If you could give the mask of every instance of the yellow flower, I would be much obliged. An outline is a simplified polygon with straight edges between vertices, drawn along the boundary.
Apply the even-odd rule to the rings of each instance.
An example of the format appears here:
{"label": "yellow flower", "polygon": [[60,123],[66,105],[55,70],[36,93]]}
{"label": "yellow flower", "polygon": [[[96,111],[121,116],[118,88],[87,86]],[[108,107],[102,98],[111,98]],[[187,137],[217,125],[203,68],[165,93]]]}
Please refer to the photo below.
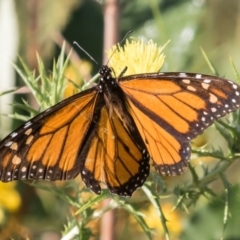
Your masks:
{"label": "yellow flower", "polygon": [[[173,212],[172,210],[175,206],[170,203],[166,202],[167,203],[161,203],[161,207],[165,217],[167,221],[166,224],[169,231],[170,235],[172,238],[170,239],[178,239],[182,232],[184,223],[184,217],[176,208]],[[154,205],[149,205],[149,207],[148,208],[141,211],[144,217],[144,219],[149,228],[151,228],[154,232],[153,236],[156,236],[152,239],[164,239],[165,232],[162,225],[159,215],[158,216],[156,209],[152,206]],[[131,222],[135,222],[135,219],[131,218],[130,219]],[[137,224],[139,231],[143,231],[142,230],[139,225],[138,226]]]}
{"label": "yellow flower", "polygon": [[3,208],[11,212],[13,212],[17,210],[20,207],[21,203],[21,198],[18,192],[15,188],[16,184],[16,182],[10,182],[8,183],[0,183],[0,193],[1,191],[0,198],[0,208]]}
{"label": "yellow flower", "polygon": [[[163,203],[161,206],[165,216],[167,220],[166,224],[171,235],[178,236],[180,235],[183,229],[183,224],[182,217],[179,211],[178,210],[172,211],[172,210],[174,206],[170,203]],[[145,220],[150,228],[156,229],[155,230],[157,235],[164,235],[164,230],[161,222],[158,215],[157,216],[156,210],[151,204],[149,208],[145,213]]]}
{"label": "yellow flower", "polygon": [[73,63],[69,64],[69,65],[66,69],[64,75],[66,77],[67,81],[66,87],[64,93],[64,98],[70,97],[78,92],[78,90],[75,86],[75,85],[80,87],[81,86],[84,84],[84,80],[90,78],[90,75],[92,68],[91,64],[89,62],[81,60],[82,61],[76,61]]}
{"label": "yellow flower", "polygon": [[162,52],[166,44],[162,47],[158,47],[157,44],[150,40],[146,43],[142,40],[131,39],[129,40],[127,39],[125,44],[122,47],[118,44],[113,46],[107,53],[110,60],[108,64],[112,69],[113,67],[115,74],[117,78],[127,66],[127,70],[124,74],[125,76],[135,74],[145,73],[158,72],[161,68],[164,62],[165,56]]}

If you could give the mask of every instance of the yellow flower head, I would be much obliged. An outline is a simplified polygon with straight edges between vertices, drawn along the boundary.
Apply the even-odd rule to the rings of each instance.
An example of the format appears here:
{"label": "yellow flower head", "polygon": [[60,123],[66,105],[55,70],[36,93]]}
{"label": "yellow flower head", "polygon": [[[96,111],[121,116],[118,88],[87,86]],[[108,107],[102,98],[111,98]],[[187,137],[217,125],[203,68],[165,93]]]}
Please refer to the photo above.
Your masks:
{"label": "yellow flower head", "polygon": [[16,182],[10,182],[8,183],[0,183],[0,193],[1,191],[0,198],[0,209],[2,208],[6,209],[11,212],[17,211],[21,204],[21,199],[20,195],[16,189],[15,190],[16,184]]}
{"label": "yellow flower head", "polygon": [[162,51],[166,44],[162,47],[158,47],[157,44],[150,40],[146,43],[142,40],[131,39],[129,40],[127,39],[123,47],[118,44],[113,46],[107,53],[110,60],[108,65],[113,69],[117,78],[127,66],[127,70],[124,76],[128,75],[145,73],[158,72],[161,68],[164,62],[165,56]]}
{"label": "yellow flower head", "polygon": [[[172,203],[165,202],[160,204],[164,213],[164,215],[167,221],[166,223],[168,229],[172,236],[172,239],[178,239],[181,234],[183,230],[184,224],[184,215],[177,209],[176,208],[173,212],[174,205],[172,205]],[[165,235],[165,231],[163,227],[160,219],[155,207],[152,205],[148,205],[150,206],[146,209],[142,209],[141,212],[145,221],[149,228],[151,228],[154,233],[153,236],[155,237],[152,239],[165,239],[163,236]],[[131,216],[130,217],[130,222],[134,224],[136,220]],[[137,226],[137,230],[142,231],[142,229],[138,224]]]}
{"label": "yellow flower head", "polygon": [[82,60],[81,61],[77,60],[79,61],[74,61],[74,62],[69,64],[65,71],[64,75],[67,80],[66,87],[64,93],[64,98],[70,97],[78,92],[78,90],[75,85],[79,86],[79,87],[83,85],[84,83],[84,79],[89,79],[90,73],[92,69],[92,67],[90,63],[86,61]]}

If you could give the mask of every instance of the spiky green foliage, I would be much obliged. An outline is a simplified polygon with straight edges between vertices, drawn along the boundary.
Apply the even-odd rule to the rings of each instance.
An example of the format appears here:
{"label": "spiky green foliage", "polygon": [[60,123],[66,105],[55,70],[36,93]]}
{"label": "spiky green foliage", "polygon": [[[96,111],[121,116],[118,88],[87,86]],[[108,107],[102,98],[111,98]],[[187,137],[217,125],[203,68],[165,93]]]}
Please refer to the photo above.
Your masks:
{"label": "spiky green foliage", "polygon": [[[222,182],[225,194],[224,206],[222,210],[222,236],[224,236],[224,231],[227,227],[229,212],[231,185],[226,174],[226,170],[240,158],[240,149],[239,145],[240,139],[240,130],[239,132],[240,121],[239,112],[235,112],[223,119],[215,122],[215,129],[225,140],[227,147],[224,151],[220,148],[210,148],[205,147],[192,149],[196,158],[206,157],[210,157],[217,160],[215,166],[210,168],[203,163],[200,173],[190,162],[189,170],[191,177],[188,181],[180,184],[176,183],[174,188],[170,188],[166,185],[161,177],[153,172],[142,188],[142,193],[136,198],[129,199],[112,195],[107,190],[103,190],[100,196],[93,195],[86,199],[82,197],[85,193],[89,193],[88,189],[81,187],[73,181],[61,188],[37,183],[31,184],[38,188],[56,195],[70,206],[76,210],[67,216],[63,236],[75,231],[79,239],[88,239],[95,234],[88,225],[92,220],[101,219],[104,214],[110,210],[119,209],[125,210],[134,218],[145,233],[148,239],[152,239],[153,231],[147,224],[141,211],[141,205],[146,202],[153,206],[162,224],[165,234],[165,239],[170,239],[171,233],[168,228],[167,220],[160,204],[165,201],[175,201],[175,206],[173,211],[177,208],[184,210],[188,213],[191,212],[191,207],[196,205],[201,198],[206,198],[208,202],[220,197],[212,188],[210,184],[218,179]],[[38,76],[27,67],[25,63],[21,60],[22,68],[15,66],[17,71],[30,89],[40,105],[41,110],[45,109],[59,102],[63,97],[63,93],[65,86],[65,82],[64,71],[68,63],[68,57],[64,59],[64,51],[63,49],[58,59],[53,65],[53,69],[49,75],[40,58],[38,56],[39,70]],[[16,103],[13,106],[26,110],[31,117],[39,112],[35,110],[24,101],[22,104]],[[111,199],[108,206],[102,209],[96,207],[106,198]],[[12,116],[19,119],[29,119],[29,116],[21,115],[16,113]],[[74,192],[74,195],[68,194],[69,189]],[[216,72],[209,61],[207,61],[211,66],[212,71]],[[82,89],[86,89],[89,85],[83,85]],[[203,55],[206,59],[206,54]]]}

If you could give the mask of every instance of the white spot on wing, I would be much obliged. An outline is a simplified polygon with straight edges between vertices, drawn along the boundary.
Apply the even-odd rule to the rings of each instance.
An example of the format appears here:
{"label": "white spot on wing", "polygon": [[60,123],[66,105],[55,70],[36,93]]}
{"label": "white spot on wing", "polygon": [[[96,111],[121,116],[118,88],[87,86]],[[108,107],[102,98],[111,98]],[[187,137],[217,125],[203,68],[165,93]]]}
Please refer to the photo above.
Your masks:
{"label": "white spot on wing", "polygon": [[206,83],[210,83],[212,81],[209,79],[204,79],[203,82]]}
{"label": "white spot on wing", "polygon": [[186,77],[188,75],[185,73],[181,73],[180,71],[179,76],[182,77]]}
{"label": "white spot on wing", "polygon": [[195,78],[196,77],[198,79],[199,79],[203,76],[200,74],[196,74]]}
{"label": "white spot on wing", "polygon": [[13,142],[11,141],[8,142],[4,145],[7,147],[11,146]]}
{"label": "white spot on wing", "polygon": [[233,84],[233,88],[236,89],[237,89],[238,86],[235,84]]}
{"label": "white spot on wing", "polygon": [[28,122],[26,122],[24,126],[24,128],[26,128],[30,126],[31,124],[32,126],[32,122],[30,121]]}
{"label": "white spot on wing", "polygon": [[13,138],[19,134],[16,132],[12,132],[10,136]]}

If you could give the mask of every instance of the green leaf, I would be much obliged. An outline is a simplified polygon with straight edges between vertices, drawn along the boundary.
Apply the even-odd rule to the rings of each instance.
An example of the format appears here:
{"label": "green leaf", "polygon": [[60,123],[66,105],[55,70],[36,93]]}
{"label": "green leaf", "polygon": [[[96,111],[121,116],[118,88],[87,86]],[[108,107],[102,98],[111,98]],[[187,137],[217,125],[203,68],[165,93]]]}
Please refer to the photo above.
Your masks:
{"label": "green leaf", "polygon": [[238,84],[240,84],[240,76],[234,63],[232,59],[233,58],[230,58],[230,62],[233,69],[234,74],[237,80]]}
{"label": "green leaf", "polygon": [[165,234],[165,236],[166,240],[170,240],[169,233],[166,222],[168,222],[167,221],[162,210],[161,205],[159,202],[159,197],[153,190],[150,185],[146,184],[145,183],[142,187],[142,189],[145,193],[146,195],[149,199],[156,211],[161,221]]}
{"label": "green leaf", "polygon": [[205,59],[213,75],[218,76],[219,76],[219,75],[216,69],[213,64],[207,56],[207,55],[203,49],[204,48],[200,48],[201,51],[203,56]]}
{"label": "green leaf", "polygon": [[151,240],[152,238],[150,232],[151,232],[150,229],[146,223],[143,217],[141,212],[137,211],[133,206],[133,205],[126,203],[125,202],[122,206],[122,208],[129,212],[136,220],[139,224],[145,233],[148,239]]}
{"label": "green leaf", "polygon": [[74,214],[76,215],[81,213],[87,209],[88,208],[89,208],[98,203],[111,196],[110,195],[110,194],[108,190],[102,190],[102,193],[101,194],[94,197],[78,209],[76,213]]}
{"label": "green leaf", "polygon": [[18,87],[16,87],[2,92],[0,92],[0,96],[7,95],[5,94],[13,93],[17,90],[21,88]]}
{"label": "green leaf", "polygon": [[223,218],[223,229],[221,239],[223,240],[224,238],[224,233],[227,226],[229,213],[230,196],[230,184],[227,179],[223,173],[220,173],[220,177],[224,185],[225,197],[224,215]]}

